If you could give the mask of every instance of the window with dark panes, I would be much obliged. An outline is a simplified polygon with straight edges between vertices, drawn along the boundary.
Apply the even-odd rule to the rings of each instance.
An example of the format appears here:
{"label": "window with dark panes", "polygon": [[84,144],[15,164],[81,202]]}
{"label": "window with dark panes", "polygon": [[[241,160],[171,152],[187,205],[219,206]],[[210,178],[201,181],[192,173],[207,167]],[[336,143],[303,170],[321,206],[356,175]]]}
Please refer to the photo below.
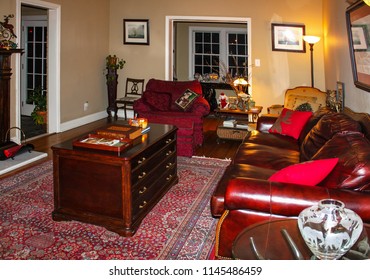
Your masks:
{"label": "window with dark panes", "polygon": [[214,73],[222,76],[231,75],[232,77],[239,76],[248,76],[248,46],[247,33],[246,29],[234,28],[192,27],[189,29],[191,42],[190,53],[189,79],[193,78],[195,74],[204,76],[203,78],[210,74]]}
{"label": "window with dark panes", "polygon": [[[27,57],[26,61],[27,77],[27,96],[29,97],[32,93],[35,88],[41,88],[46,95],[47,87],[47,27],[33,26],[28,26],[27,29],[27,40],[26,53]],[[29,100],[29,98],[26,99]]]}

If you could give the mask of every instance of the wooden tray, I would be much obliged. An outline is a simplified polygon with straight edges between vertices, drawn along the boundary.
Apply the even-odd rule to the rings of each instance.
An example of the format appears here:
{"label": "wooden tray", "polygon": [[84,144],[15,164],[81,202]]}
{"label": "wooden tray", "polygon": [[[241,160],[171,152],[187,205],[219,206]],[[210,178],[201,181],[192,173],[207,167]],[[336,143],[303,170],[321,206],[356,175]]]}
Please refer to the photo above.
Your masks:
{"label": "wooden tray", "polygon": [[84,148],[98,150],[112,152],[116,152],[119,156],[122,151],[129,149],[133,144],[133,140],[126,138],[116,138],[106,137],[101,135],[95,134],[88,134],[88,135],[80,139],[73,141],[73,147],[80,148]]}

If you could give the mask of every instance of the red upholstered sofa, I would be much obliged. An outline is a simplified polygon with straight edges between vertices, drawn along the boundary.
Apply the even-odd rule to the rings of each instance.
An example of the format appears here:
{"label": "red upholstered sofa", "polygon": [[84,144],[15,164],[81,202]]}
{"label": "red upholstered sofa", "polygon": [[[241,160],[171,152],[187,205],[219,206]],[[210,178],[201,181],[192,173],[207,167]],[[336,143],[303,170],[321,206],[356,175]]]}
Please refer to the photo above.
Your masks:
{"label": "red upholstered sofa", "polygon": [[[262,115],[257,122],[257,130],[251,132],[250,136],[246,138],[240,146],[233,160],[220,181],[211,199],[212,214],[216,217],[220,217],[217,228],[216,236],[215,255],[217,259],[232,258],[232,244],[237,235],[245,228],[260,221],[290,217],[297,217],[302,210],[325,198],[334,198],[344,202],[345,206],[359,214],[365,223],[370,223],[370,117],[366,114],[356,114],[346,108],[346,114],[330,112],[326,109],[321,109],[310,118],[301,132],[298,139],[276,133],[268,133],[269,129],[277,118]],[[284,168],[301,162],[328,158],[339,158],[338,162],[330,173],[320,182],[315,186],[308,186],[304,183],[282,183],[269,180],[271,175]]]}
{"label": "red upholstered sofa", "polygon": [[[148,82],[141,98],[134,103],[134,111],[141,117],[147,118],[149,122],[167,124],[171,124],[178,127],[177,136],[177,155],[190,157],[194,154],[194,150],[197,145],[202,145],[203,141],[203,118],[210,113],[210,107],[208,102],[202,95],[202,89],[201,84],[197,81],[167,81],[154,79],[150,79]],[[192,104],[188,107],[186,111],[179,107],[175,102],[188,88],[199,95]]]}

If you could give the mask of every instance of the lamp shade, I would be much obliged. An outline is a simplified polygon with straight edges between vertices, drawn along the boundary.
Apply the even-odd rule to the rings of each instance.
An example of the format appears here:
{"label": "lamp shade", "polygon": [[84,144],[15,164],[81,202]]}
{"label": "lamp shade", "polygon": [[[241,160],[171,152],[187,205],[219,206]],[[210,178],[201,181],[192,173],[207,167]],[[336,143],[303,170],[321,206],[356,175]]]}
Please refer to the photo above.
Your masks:
{"label": "lamp shade", "polygon": [[248,82],[243,78],[238,78],[236,79],[235,79],[233,83],[235,85],[233,86],[242,85],[248,85]]}
{"label": "lamp shade", "polygon": [[303,40],[306,42],[310,44],[314,44],[318,42],[319,40],[320,42],[320,37],[316,36],[303,36]]}
{"label": "lamp shade", "polygon": [[370,6],[370,0],[362,0],[369,6]]}

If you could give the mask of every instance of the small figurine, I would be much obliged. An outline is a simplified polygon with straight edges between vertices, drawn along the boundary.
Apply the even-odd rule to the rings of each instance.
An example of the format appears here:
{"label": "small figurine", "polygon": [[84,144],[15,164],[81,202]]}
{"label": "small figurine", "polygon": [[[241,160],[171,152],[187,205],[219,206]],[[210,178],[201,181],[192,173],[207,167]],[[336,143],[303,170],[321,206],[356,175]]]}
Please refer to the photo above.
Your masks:
{"label": "small figurine", "polygon": [[221,110],[222,109],[224,109],[228,107],[228,97],[222,92],[219,97],[219,102]]}
{"label": "small figurine", "polygon": [[17,38],[17,37],[14,32],[14,30],[13,32],[14,27],[13,25],[9,23],[9,19],[14,17],[14,15],[13,14],[6,16],[4,14],[4,22],[0,22],[0,25],[4,28],[4,32],[5,30],[8,31],[10,34],[10,38],[7,39]]}
{"label": "small figurine", "polygon": [[10,39],[17,38],[17,37],[13,31],[14,27],[13,25],[9,23],[9,19],[14,17],[14,15],[10,15],[6,16],[4,14],[4,22],[1,22],[0,20],[0,48],[5,49],[17,48],[17,44]]}

